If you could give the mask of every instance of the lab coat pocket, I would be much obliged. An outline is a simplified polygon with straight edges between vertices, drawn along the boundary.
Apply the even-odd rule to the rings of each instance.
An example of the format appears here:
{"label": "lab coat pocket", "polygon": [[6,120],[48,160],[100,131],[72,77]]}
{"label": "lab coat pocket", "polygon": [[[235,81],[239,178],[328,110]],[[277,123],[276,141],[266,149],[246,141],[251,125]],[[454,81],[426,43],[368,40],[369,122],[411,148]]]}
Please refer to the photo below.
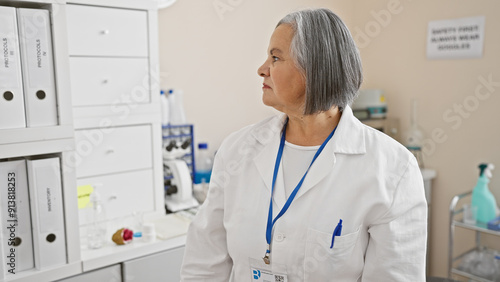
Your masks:
{"label": "lab coat pocket", "polygon": [[308,230],[304,262],[304,268],[306,281],[313,281],[312,278],[327,278],[331,279],[333,274],[339,275],[339,270],[348,265],[357,241],[359,237],[360,227],[358,227],[356,231],[340,236],[335,237],[334,245],[330,249],[332,237],[332,233],[327,233],[311,229]]}

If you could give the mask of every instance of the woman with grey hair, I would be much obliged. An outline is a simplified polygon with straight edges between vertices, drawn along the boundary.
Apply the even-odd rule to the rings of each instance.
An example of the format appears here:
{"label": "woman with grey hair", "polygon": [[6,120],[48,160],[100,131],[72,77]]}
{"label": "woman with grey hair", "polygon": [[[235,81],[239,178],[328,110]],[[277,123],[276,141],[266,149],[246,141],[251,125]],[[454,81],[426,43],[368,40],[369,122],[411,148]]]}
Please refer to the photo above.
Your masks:
{"label": "woman with grey hair", "polygon": [[364,125],[355,118],[349,105],[355,97],[362,80],[362,72],[359,53],[347,28],[338,16],[326,9],[300,11],[288,15],[279,22],[270,40],[267,59],[257,72],[263,79],[263,103],[283,113],[239,130],[226,138],[216,156],[208,197],[189,229],[181,275],[183,281],[362,281],[425,281],[426,228],[427,212],[422,179],[418,165],[413,155],[397,142],[380,132]]}

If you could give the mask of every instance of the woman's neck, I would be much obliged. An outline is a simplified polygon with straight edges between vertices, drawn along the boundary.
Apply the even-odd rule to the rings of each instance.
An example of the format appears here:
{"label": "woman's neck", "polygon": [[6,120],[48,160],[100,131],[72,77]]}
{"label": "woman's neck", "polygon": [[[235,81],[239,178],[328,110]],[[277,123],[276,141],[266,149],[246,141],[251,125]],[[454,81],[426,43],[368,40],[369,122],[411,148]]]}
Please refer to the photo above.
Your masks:
{"label": "woman's neck", "polygon": [[342,113],[339,111],[338,107],[334,107],[326,112],[310,115],[298,115],[288,114],[289,121],[288,122],[286,132],[286,141],[296,145],[305,146],[313,146],[320,145],[325,141],[328,136],[338,124]]}

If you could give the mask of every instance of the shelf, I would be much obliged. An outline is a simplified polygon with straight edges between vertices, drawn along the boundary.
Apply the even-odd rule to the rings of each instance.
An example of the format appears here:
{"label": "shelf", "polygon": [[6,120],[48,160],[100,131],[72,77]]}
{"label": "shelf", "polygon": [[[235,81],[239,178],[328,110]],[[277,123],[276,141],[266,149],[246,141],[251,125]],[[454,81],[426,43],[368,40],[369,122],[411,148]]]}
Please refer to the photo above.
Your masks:
{"label": "shelf", "polygon": [[[452,273],[457,274],[461,276],[469,278],[475,280],[473,281],[478,281],[493,282],[493,281],[471,273],[463,269],[462,270],[459,264],[457,267],[452,268]],[[477,248],[474,248],[470,250],[453,259],[453,263],[460,261],[471,254],[472,253],[481,251],[479,252],[487,253],[491,255],[491,259],[495,255],[497,251],[493,249],[487,248],[485,248],[481,250]],[[481,263],[483,262],[482,260]]]}
{"label": "shelf", "polygon": [[33,269],[20,272],[13,275],[7,276],[5,281],[10,282],[31,282],[36,281],[52,281],[79,274],[82,272],[82,266],[81,262],[76,262],[74,263],[68,264],[57,267],[49,268],[51,269],[37,270]]}
{"label": "shelf", "polygon": [[190,134],[179,134],[177,135],[163,135],[162,138],[163,139],[165,140],[166,139],[181,138],[186,137],[192,137],[192,135]]}
{"label": "shelf", "polygon": [[30,156],[56,153],[73,151],[75,147],[75,143],[74,139],[66,138],[68,139],[48,140],[40,141],[36,142],[22,143],[15,143],[3,145],[0,146],[0,159]]}
{"label": "shelf", "polygon": [[26,128],[8,129],[0,129],[0,145],[13,144],[41,141],[60,139],[73,138],[74,134],[73,127],[69,125],[63,125],[59,126],[39,127]]}
{"label": "shelf", "polygon": [[493,235],[500,236],[500,231],[491,230],[486,228],[487,225],[484,223],[476,223],[476,225],[473,225],[467,224],[461,221],[456,221],[456,220],[452,223],[456,226],[485,233]]}
{"label": "shelf", "polygon": [[450,271],[454,274],[455,274],[471,279],[475,281],[482,282],[494,282],[491,280],[485,279],[480,277],[463,271],[454,268]]}
{"label": "shelf", "polygon": [[193,126],[191,125],[193,124],[188,124],[174,125],[168,124],[170,125],[162,125],[162,129],[178,128],[189,127]]}
{"label": "shelf", "polygon": [[149,243],[141,242],[138,240],[127,245],[117,246],[119,245],[109,245],[97,250],[90,250],[86,249],[82,250],[82,263],[84,272],[100,268],[140,257],[167,250],[178,248],[184,246],[186,241],[186,235],[182,235],[177,237],[165,240],[159,240]]}

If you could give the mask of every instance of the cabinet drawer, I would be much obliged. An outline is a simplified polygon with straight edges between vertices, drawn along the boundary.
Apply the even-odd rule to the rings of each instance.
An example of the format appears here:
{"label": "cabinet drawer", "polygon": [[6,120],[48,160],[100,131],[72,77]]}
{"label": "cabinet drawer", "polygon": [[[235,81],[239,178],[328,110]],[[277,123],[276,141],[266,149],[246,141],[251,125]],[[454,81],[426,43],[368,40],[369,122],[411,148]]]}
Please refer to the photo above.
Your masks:
{"label": "cabinet drawer", "polygon": [[69,54],[77,56],[148,56],[148,23],[146,11],[110,8],[75,5],[67,5],[67,14],[69,49]]}
{"label": "cabinet drawer", "polygon": [[[102,187],[99,187],[99,193],[102,199],[108,199],[113,198],[113,200],[108,201],[105,206],[106,210],[106,216],[108,220],[135,215],[146,212],[150,212],[154,211],[154,201],[153,172],[151,168],[146,170],[142,170],[124,173],[120,173],[102,176],[85,178],[81,178],[77,180],[77,186],[87,185],[102,184]],[[80,226],[89,223],[90,214],[87,215],[88,209],[79,209]],[[122,227],[113,226],[110,222],[108,232],[114,231]],[[117,224],[123,224],[120,220]]]}
{"label": "cabinet drawer", "polygon": [[122,267],[124,282],[141,281],[180,281],[180,271],[184,255],[184,247],[182,247],[155,254],[124,262]]}
{"label": "cabinet drawer", "polygon": [[101,58],[79,57],[70,57],[70,69],[71,87],[73,106],[100,106],[121,104],[128,103],[150,103],[150,98],[148,60],[147,58]]}
{"label": "cabinet drawer", "polygon": [[152,154],[151,125],[136,126],[108,128],[104,130],[98,129],[84,129],[75,131],[76,150],[76,173],[78,178],[92,176],[142,169],[152,167]]}
{"label": "cabinet drawer", "polygon": [[77,282],[100,281],[122,281],[122,269],[120,263],[115,265],[111,266],[92,271],[83,273],[72,277],[56,281],[58,282]]}

